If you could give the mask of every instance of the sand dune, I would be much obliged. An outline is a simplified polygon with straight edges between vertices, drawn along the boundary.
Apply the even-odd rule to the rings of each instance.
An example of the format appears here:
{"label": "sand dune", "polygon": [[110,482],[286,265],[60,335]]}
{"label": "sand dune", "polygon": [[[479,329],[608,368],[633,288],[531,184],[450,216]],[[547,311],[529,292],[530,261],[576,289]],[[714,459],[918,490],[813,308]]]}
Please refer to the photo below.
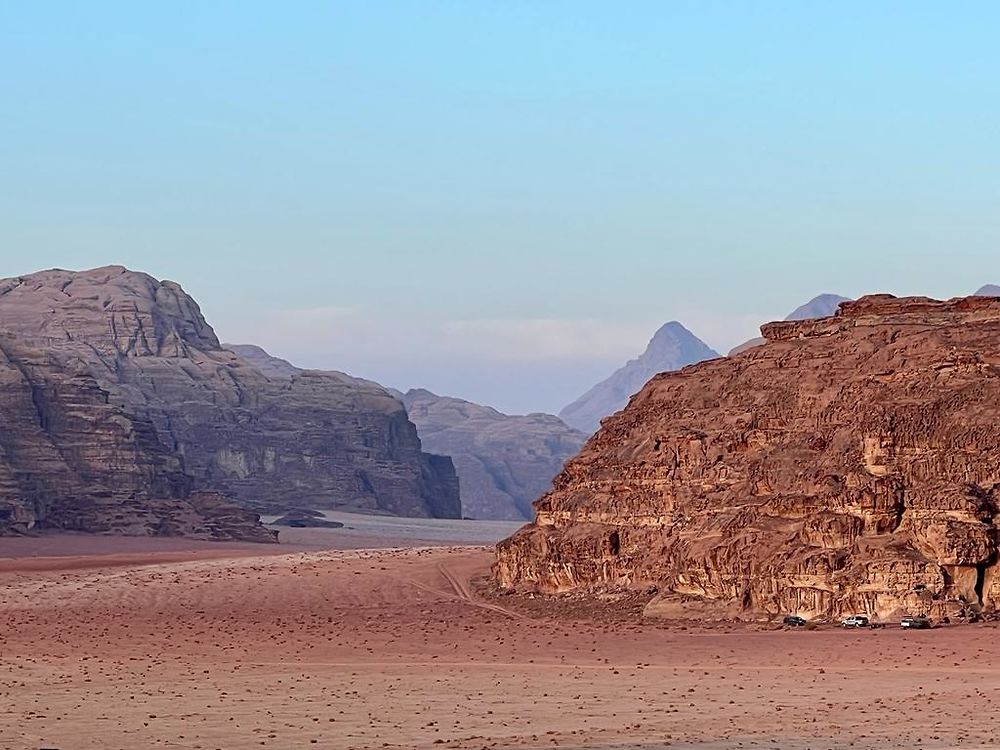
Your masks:
{"label": "sand dune", "polygon": [[49,558],[41,569],[36,559],[7,558],[0,569],[0,687],[6,704],[0,726],[2,748],[382,748],[780,747],[784,748],[993,747],[1000,685],[1000,642],[992,626],[955,627],[923,632],[877,631],[755,632],[748,628],[698,629],[674,625],[548,619],[511,602],[478,600],[470,581],[487,570],[491,557],[484,547],[366,550],[253,555],[251,550],[228,550],[226,559],[199,559],[198,551],[166,550],[118,555],[110,566],[91,556]]}

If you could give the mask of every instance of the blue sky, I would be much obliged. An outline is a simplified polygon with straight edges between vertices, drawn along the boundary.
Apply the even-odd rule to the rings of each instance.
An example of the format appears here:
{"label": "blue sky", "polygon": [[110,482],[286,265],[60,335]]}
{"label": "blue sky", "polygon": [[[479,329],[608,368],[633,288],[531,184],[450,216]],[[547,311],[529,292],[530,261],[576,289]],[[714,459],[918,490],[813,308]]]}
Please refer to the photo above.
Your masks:
{"label": "blue sky", "polygon": [[183,283],[224,339],[257,342],[306,366],[339,368],[398,387],[423,386],[517,411],[558,409],[643,346],[658,324],[676,318],[721,351],[820,292],[958,295],[1000,278],[1000,48],[994,41],[1000,10],[987,3],[549,2],[26,3],[0,0],[0,277],[56,266],[74,268],[120,263]]}

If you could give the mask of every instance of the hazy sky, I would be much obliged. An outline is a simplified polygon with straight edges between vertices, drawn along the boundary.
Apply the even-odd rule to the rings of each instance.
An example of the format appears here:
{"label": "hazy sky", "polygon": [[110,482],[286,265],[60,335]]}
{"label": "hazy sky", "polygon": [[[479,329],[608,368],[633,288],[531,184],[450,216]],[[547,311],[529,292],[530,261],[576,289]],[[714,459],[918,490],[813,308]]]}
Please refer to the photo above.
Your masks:
{"label": "hazy sky", "polygon": [[517,411],[558,409],[641,348],[660,322],[677,318],[718,350],[725,350],[821,291],[856,296],[873,290],[950,297],[1000,279],[1000,9],[989,3],[620,2],[459,0],[455,2],[0,2],[0,277],[56,266],[74,268],[120,263],[183,283],[225,340],[259,343],[301,365],[342,369],[398,387],[422,386]]}

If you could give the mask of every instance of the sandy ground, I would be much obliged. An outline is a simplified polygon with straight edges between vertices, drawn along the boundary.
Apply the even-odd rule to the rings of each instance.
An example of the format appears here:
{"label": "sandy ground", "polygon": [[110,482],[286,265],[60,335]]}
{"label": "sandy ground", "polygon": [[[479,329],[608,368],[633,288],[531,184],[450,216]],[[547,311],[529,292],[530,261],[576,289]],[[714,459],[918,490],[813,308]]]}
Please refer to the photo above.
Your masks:
{"label": "sandy ground", "polygon": [[[301,529],[279,528],[280,543],[307,548],[344,549],[428,546],[479,545],[492,544],[511,535],[522,526],[524,522],[445,519],[404,518],[332,511],[321,511],[326,519],[344,524],[342,529]],[[261,518],[266,522],[273,520],[272,516]]]}
{"label": "sandy ground", "polygon": [[215,554],[167,547],[163,549],[43,557],[7,556],[0,566],[0,748],[44,748],[404,748],[901,748],[1000,747],[1000,630],[987,626],[954,627],[922,632],[697,630],[676,625],[550,619],[516,605],[477,599],[469,582],[486,572],[491,558],[485,547],[261,553],[262,547],[215,549]]}

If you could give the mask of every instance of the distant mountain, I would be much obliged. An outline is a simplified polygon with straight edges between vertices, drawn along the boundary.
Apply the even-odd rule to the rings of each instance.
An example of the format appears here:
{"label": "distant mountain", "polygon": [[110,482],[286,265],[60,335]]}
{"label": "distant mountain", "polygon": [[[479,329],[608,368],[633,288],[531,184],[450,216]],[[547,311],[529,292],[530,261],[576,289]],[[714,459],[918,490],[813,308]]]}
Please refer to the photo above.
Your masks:
{"label": "distant mountain", "polygon": [[721,356],[677,322],[672,320],[657,331],[640,357],[629,362],[560,411],[559,416],[566,423],[588,434],[595,432],[599,426],[601,419],[622,409],[632,395],[640,390],[651,377],[661,372],[681,369],[688,365]]}
{"label": "distant mountain", "polygon": [[1000,286],[991,284],[987,284],[977,291],[974,296],[983,296],[1000,297]]}
{"label": "distant mountain", "polygon": [[[848,298],[833,294],[821,294],[792,311],[784,320],[793,321],[828,317],[836,313],[840,303],[850,300]],[[749,349],[764,343],[764,338],[758,337],[745,342],[729,351],[728,356],[734,356]]]}
{"label": "distant mountain", "polygon": [[842,302],[850,301],[849,298],[833,294],[821,294],[796,309],[785,318],[786,321],[794,321],[828,317],[836,313]]}
{"label": "distant mountain", "polygon": [[549,414],[507,415],[492,408],[456,398],[439,396],[427,390],[415,389],[401,395],[410,419],[416,425],[423,449],[451,457],[458,474],[463,515],[479,519],[529,520],[533,518],[532,502],[550,489],[552,480],[568,459],[576,454],[588,436],[570,427],[557,417]]}

